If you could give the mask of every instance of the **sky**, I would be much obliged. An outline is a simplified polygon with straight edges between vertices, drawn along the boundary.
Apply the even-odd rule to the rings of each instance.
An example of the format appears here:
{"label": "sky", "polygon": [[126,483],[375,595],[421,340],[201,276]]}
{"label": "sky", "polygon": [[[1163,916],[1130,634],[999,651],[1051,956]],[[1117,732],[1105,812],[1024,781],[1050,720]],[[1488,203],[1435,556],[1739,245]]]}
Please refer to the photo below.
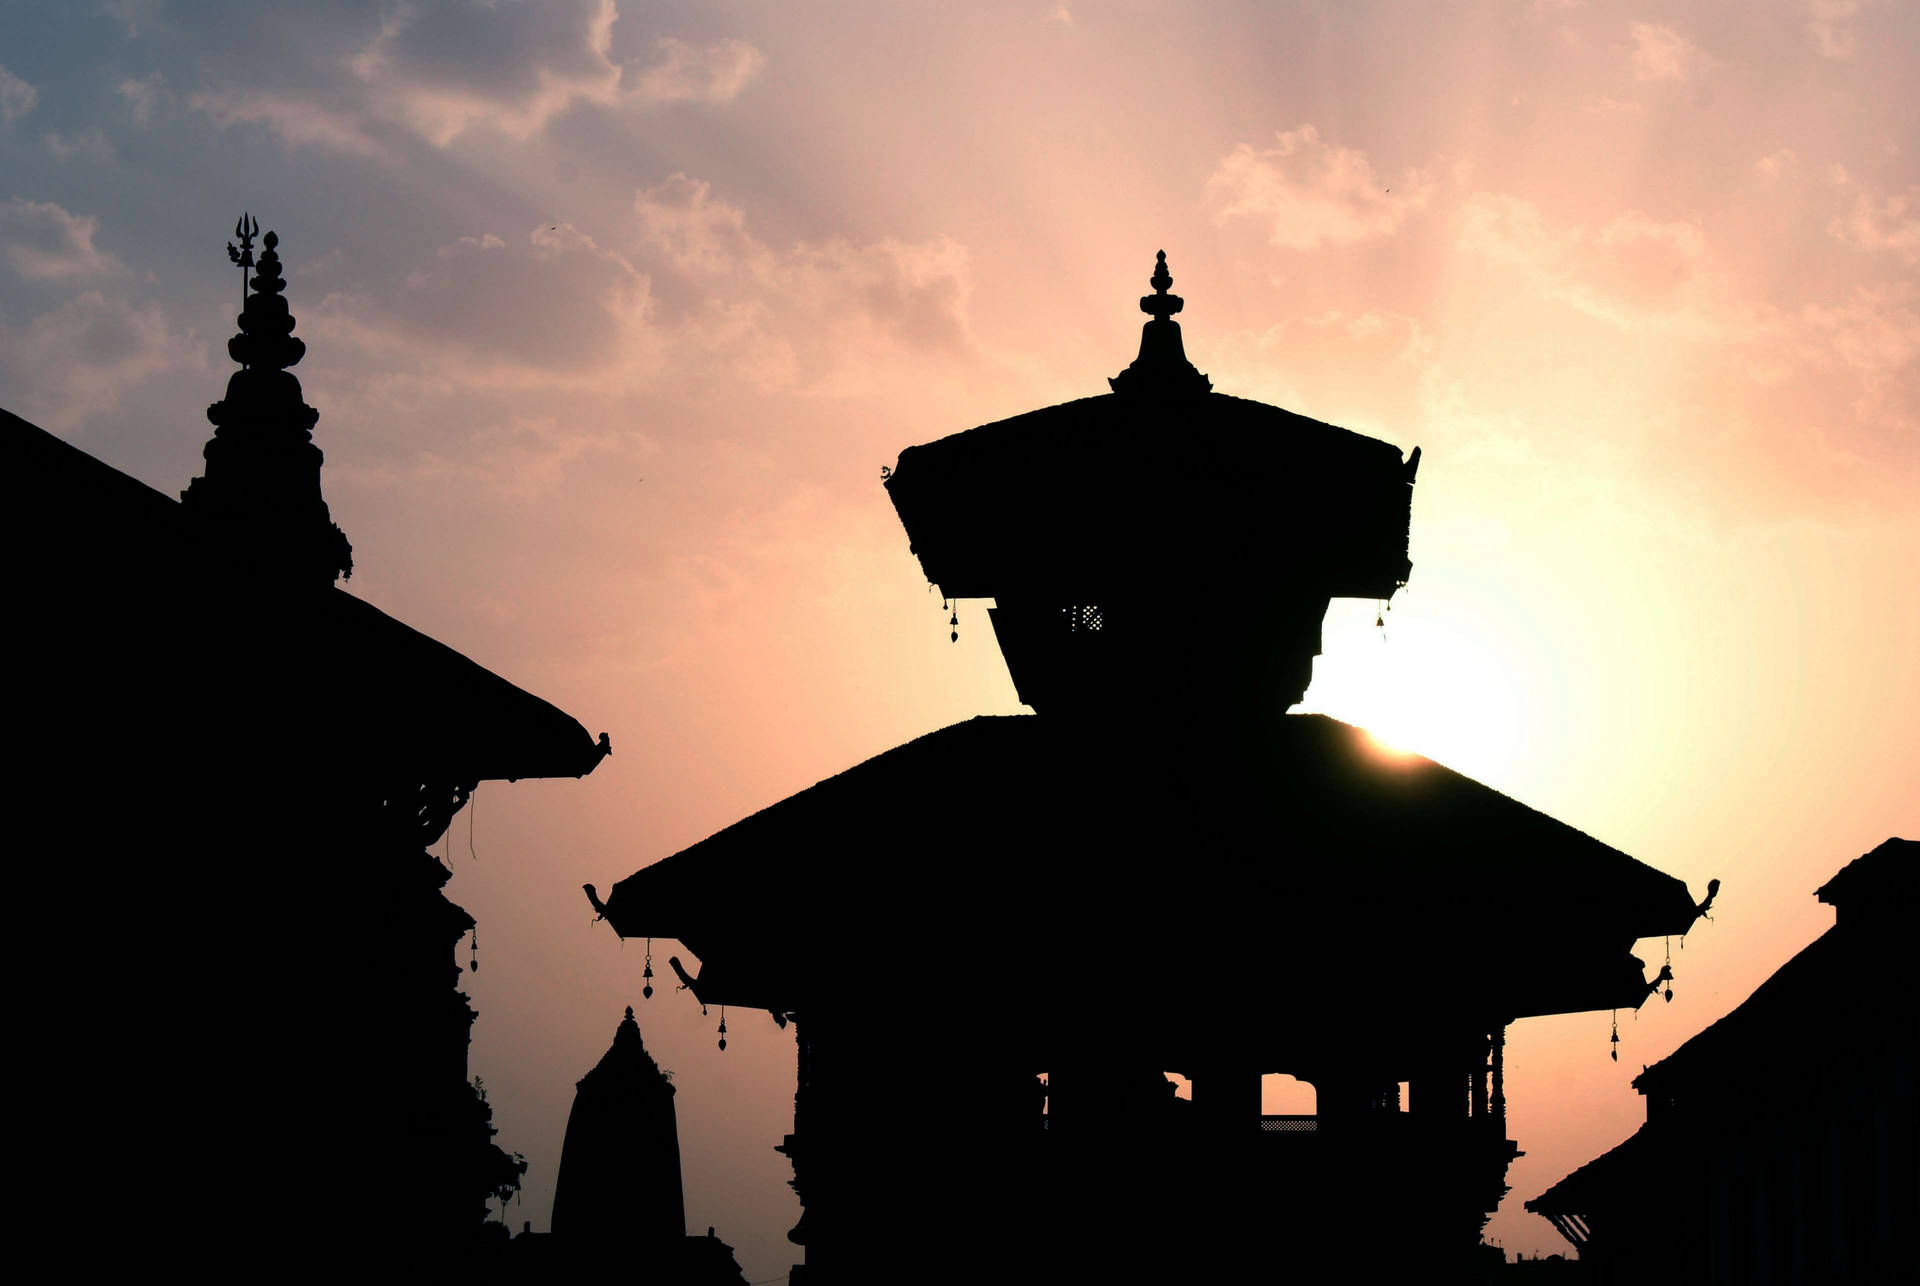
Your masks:
{"label": "sky", "polygon": [[333,514],[355,544],[352,592],[611,734],[615,753],[588,780],[486,785],[447,837],[452,896],[480,920],[472,1071],[486,1079],[503,1145],[532,1163],[512,1224],[545,1228],[572,1085],[600,1056],[628,1003],[677,1087],[690,1228],[716,1227],[756,1282],[795,1262],[790,1168],[772,1148],[790,1127],[794,1043],[764,1015],[737,1015],[724,1054],[697,1003],[668,986],[640,1001],[641,948],[594,924],[578,886],[610,883],[772,802],[916,735],[977,714],[1020,711],[979,602],[962,604],[956,645],[879,483],[904,446],[1095,392],[1133,358],[1154,251],[1167,250],[1189,355],[1216,387],[1424,451],[1413,510],[1411,583],[1375,629],[1376,603],[1335,602],[1306,707],[1458,768],[1689,883],[1724,880],[1715,916],[1674,947],[1675,999],[1621,1018],[1621,1060],[1607,1059],[1608,1014],[1525,1021],[1509,1035],[1510,1132],[1526,1150],[1488,1235],[1514,1253],[1568,1249],[1522,1202],[1635,1130],[1645,1113],[1628,1080],[1727,1010],[1832,920],[1811,891],[1889,834],[1920,835],[1920,96],[1920,8],[1881,0],[1585,4],[1572,0],[1453,3],[684,3],[0,4],[0,404],[170,494],[198,473],[241,289],[223,248],[242,209],[278,233]]}

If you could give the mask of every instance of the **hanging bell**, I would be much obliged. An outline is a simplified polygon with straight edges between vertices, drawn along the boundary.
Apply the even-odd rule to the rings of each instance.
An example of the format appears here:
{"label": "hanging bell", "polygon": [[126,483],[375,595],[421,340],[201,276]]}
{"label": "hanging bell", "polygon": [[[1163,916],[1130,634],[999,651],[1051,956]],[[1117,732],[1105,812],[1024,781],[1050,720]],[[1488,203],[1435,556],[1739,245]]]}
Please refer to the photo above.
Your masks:
{"label": "hanging bell", "polygon": [[1384,623],[1383,614],[1377,614],[1375,623],[1377,628],[1384,628]]}

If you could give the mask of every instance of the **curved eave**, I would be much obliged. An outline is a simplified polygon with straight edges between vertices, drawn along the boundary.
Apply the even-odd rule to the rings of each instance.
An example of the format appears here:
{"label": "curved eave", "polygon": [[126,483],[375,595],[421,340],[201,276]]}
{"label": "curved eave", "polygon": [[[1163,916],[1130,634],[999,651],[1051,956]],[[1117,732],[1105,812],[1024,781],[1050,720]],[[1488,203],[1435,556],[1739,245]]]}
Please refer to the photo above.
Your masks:
{"label": "curved eave", "polygon": [[[1182,584],[1208,573],[1208,565],[1169,567],[1169,528],[1267,564],[1264,573],[1280,579],[1306,573],[1337,595],[1389,597],[1408,576],[1407,531],[1411,477],[1396,446],[1265,404],[1217,394],[1172,404],[1108,394],[1039,410],[905,449],[885,484],[928,579],[956,598],[1003,595],[1027,578],[1056,589],[1101,593],[1118,580],[1162,580],[1176,571]],[[1288,551],[1315,550],[1312,560],[1281,556]]]}
{"label": "curved eave", "polygon": [[[1386,934],[1401,921],[1425,934],[1489,932],[1551,952],[1567,942],[1597,964],[1595,992],[1617,1002],[1615,967],[1636,939],[1687,930],[1694,905],[1683,883],[1456,772],[1419,757],[1385,760],[1359,730],[1322,716],[1288,716],[1271,741],[1228,763],[1118,731],[1099,741],[1074,740],[1039,716],[973,719],[919,738],[790,797],[620,881],[605,902],[607,916],[622,935],[714,940],[728,926],[785,941],[908,933],[876,907],[930,881],[938,896],[913,902],[912,923],[930,931],[957,924],[1106,949],[1147,924],[1215,924],[1222,942],[1274,931],[1323,935]],[[1066,924],[1046,927],[1057,907],[1076,908]]]}

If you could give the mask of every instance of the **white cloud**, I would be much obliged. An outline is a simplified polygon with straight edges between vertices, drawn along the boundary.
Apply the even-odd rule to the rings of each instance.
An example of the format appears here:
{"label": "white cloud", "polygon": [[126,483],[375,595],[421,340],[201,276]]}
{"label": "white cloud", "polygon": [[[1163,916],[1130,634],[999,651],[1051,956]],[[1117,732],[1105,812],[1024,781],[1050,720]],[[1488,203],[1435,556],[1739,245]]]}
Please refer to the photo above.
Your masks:
{"label": "white cloud", "polygon": [[96,276],[121,268],[118,261],[92,244],[99,225],[95,217],[73,214],[57,204],[36,202],[15,196],[0,204],[0,250],[13,270],[25,278],[40,280],[68,279]]}
{"label": "white cloud", "polygon": [[143,128],[153,123],[167,95],[162,75],[156,71],[143,79],[124,78],[116,88],[116,93],[128,103],[132,121]]}
{"label": "white cloud", "polygon": [[623,66],[613,58],[613,32],[618,13],[612,0],[552,0],[538,4],[451,4],[395,7],[374,30],[333,37],[341,47],[338,63],[317,59],[303,74],[277,77],[275,84],[231,83],[204,88],[189,101],[221,123],[263,123],[290,142],[365,154],[384,152],[395,127],[442,148],[478,129],[526,140],[581,104],[610,108],[674,101],[729,103],[766,63],[759,49],[735,38],[697,46],[672,37],[659,39],[660,57],[651,67]]}
{"label": "white cloud", "polygon": [[1458,228],[1459,248],[1520,269],[1544,294],[1623,330],[1657,329],[1695,339],[1733,340],[1752,337],[1767,324],[1754,310],[1740,303],[1734,285],[1711,264],[1703,228],[1692,221],[1661,221],[1638,211],[1622,212],[1597,229],[1550,227],[1538,209],[1526,200],[1501,194],[1477,193],[1461,205]]}
{"label": "white cloud", "polygon": [[8,124],[31,111],[37,102],[38,92],[35,87],[9,70],[4,65],[0,65],[0,124]]}
{"label": "white cloud", "polygon": [[119,410],[134,386],[151,377],[187,369],[202,370],[208,365],[204,347],[190,331],[176,331],[157,303],[141,308],[90,290],[19,327],[0,327],[0,384],[21,391],[17,409],[52,432],[67,433],[97,416]]}
{"label": "white cloud", "polygon": [[1634,43],[1631,59],[1635,75],[1642,80],[1687,80],[1703,66],[1703,58],[1696,46],[1673,28],[1657,24],[1637,22],[1631,25],[1630,34]]}
{"label": "white cloud", "polygon": [[1854,52],[1855,42],[1851,21],[1862,7],[1859,0],[1806,0],[1808,32],[1818,53],[1827,59],[1842,60],[1850,58]]}
{"label": "white cloud", "polygon": [[[437,146],[446,146],[473,125],[485,125],[517,138],[530,137],[579,100],[607,106],[617,100],[622,71],[609,57],[617,12],[612,0],[590,0],[583,4],[511,7],[442,6],[431,10],[396,10],[372,41],[351,60],[352,71],[369,90],[375,112],[400,121]],[[446,59],[448,50],[473,51],[456,62]]]}
{"label": "white cloud", "polygon": [[50,154],[60,161],[81,160],[102,163],[113,161],[115,155],[113,147],[99,128],[95,127],[67,135],[49,131],[44,137],[44,143]]}
{"label": "white cloud", "polygon": [[1899,255],[1907,265],[1920,264],[1920,184],[1878,202],[1866,192],[1856,192],[1852,208],[1829,223],[1829,233],[1843,242],[1864,250],[1887,250]]}
{"label": "white cloud", "polygon": [[1220,223],[1242,216],[1268,221],[1271,243],[1294,249],[1351,244],[1389,236],[1415,211],[1424,208],[1435,186],[1426,172],[1410,169],[1397,180],[1379,176],[1363,152],[1324,143],[1313,125],[1304,125],[1296,130],[1280,132],[1275,147],[1259,150],[1242,143],[1224,158],[1207,182],[1207,200],[1216,206],[1215,222]]}
{"label": "white cloud", "polygon": [[1782,148],[1759,159],[1755,164],[1756,170],[1769,177],[1775,177],[1798,166],[1799,157],[1792,148]]}
{"label": "white cloud", "polygon": [[292,145],[318,145],[353,154],[380,155],[384,149],[367,130],[365,122],[354,113],[335,110],[298,94],[218,90],[197,92],[188,99],[192,108],[206,113],[221,127],[245,123],[264,125]]}
{"label": "white cloud", "polygon": [[756,47],[737,39],[724,39],[698,48],[671,36],[657,42],[663,53],[661,61],[639,73],[634,92],[643,99],[659,102],[691,100],[714,103],[730,103],[765,65],[765,57]]}
{"label": "white cloud", "polygon": [[741,208],[714,196],[708,184],[679,173],[636,194],[635,208],[642,245],[684,281],[693,303],[675,318],[672,341],[762,388],[845,395],[869,385],[905,352],[966,358],[976,352],[967,315],[970,285],[966,247],[944,236],[917,243],[886,239],[860,245],[837,239],[776,250],[752,235]]}

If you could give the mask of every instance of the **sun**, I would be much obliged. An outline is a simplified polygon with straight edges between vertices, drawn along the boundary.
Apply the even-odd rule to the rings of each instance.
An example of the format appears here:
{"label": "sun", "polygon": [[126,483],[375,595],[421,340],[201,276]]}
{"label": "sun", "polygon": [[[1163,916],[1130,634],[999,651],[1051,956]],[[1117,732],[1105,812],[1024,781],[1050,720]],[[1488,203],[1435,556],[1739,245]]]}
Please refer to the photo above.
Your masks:
{"label": "sun", "polygon": [[1513,778],[1524,741],[1521,676],[1502,670],[1499,658],[1482,640],[1414,619],[1392,620],[1385,628],[1374,627],[1371,603],[1363,625],[1347,613],[1329,613],[1321,655],[1301,711],[1327,714],[1362,728],[1385,758],[1424,756],[1469,775],[1495,782]]}

